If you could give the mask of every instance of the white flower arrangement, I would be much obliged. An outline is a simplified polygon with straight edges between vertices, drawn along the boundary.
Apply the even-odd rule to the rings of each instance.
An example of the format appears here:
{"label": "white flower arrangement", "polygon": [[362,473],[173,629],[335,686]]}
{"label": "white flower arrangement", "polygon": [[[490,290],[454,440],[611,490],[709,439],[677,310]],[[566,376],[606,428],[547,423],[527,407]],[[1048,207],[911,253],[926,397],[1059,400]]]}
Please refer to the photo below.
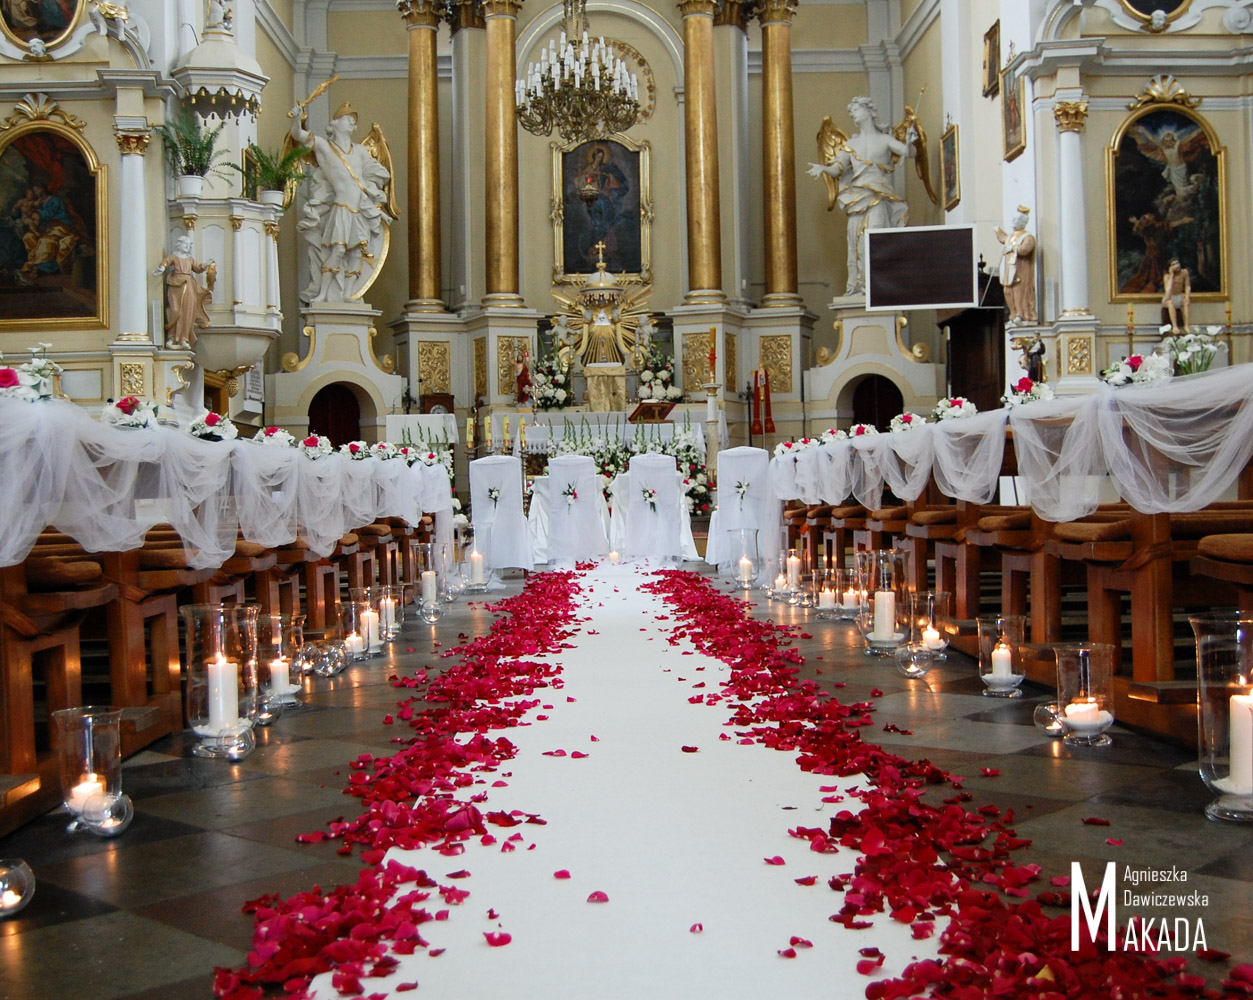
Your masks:
{"label": "white flower arrangement", "polygon": [[926,424],[926,418],[921,415],[910,412],[904,412],[892,418],[889,427],[890,432],[908,432],[919,428]]}
{"label": "white flower arrangement", "polygon": [[[50,344],[42,342],[35,347],[30,348],[32,359],[15,367],[0,367],[0,396],[32,402],[53,398],[54,377],[62,373],[61,367],[46,357]],[[0,353],[0,364],[4,360]]]}
{"label": "white flower arrangement", "polygon": [[297,444],[297,448],[304,456],[312,460],[320,459],[333,454],[335,449],[329,438],[323,435],[311,434]]}
{"label": "white flower arrangement", "polygon": [[358,440],[350,442],[340,446],[339,451],[348,456],[351,460],[360,461],[364,460],[370,456],[370,446],[363,441]]}
{"label": "white flower arrangement", "polygon": [[187,432],[193,436],[207,440],[216,441],[224,441],[233,440],[238,437],[238,430],[236,426],[229,418],[215,412],[210,411],[194,419],[187,427]]}
{"label": "white flower arrangement", "polygon": [[790,454],[795,455],[809,448],[816,447],[820,442],[816,439],[806,437],[793,441],[781,442],[774,447],[774,455],[777,457]]}
{"label": "white flower arrangement", "polygon": [[577,490],[574,483],[566,483],[566,487],[562,490],[562,494],[565,498],[567,503],[567,513],[569,513],[578,498]]}
{"label": "white flower arrangement", "polygon": [[569,371],[562,366],[558,358],[554,356],[542,360],[532,375],[532,394],[535,406],[542,410],[561,409],[573,401],[565,386],[569,383]]}
{"label": "white flower arrangement", "polygon": [[976,405],[966,397],[943,397],[936,405],[931,414],[932,419],[937,422],[945,420],[967,418],[977,414],[978,410]]}
{"label": "white flower arrangement", "polygon": [[645,363],[645,367],[638,373],[637,388],[637,396],[639,400],[677,401],[681,399],[683,394],[681,389],[673,384],[675,363],[673,357],[654,352]]}
{"label": "white flower arrangement", "polygon": [[1101,372],[1101,377],[1104,382],[1115,387],[1136,383],[1143,383],[1168,379],[1173,375],[1173,363],[1168,356],[1153,353],[1148,355],[1133,354]]}
{"label": "white flower arrangement", "polygon": [[492,501],[493,511],[497,508],[501,492],[500,487],[489,487],[487,493],[488,499]]}
{"label": "white flower arrangement", "polygon": [[874,425],[862,423],[853,425],[849,430],[848,435],[849,439],[854,439],[859,437],[876,436],[880,433]]}
{"label": "white flower arrangement", "polygon": [[397,448],[397,453],[395,457],[402,459],[409,465],[413,465],[418,459],[417,449],[407,445],[402,445]]}
{"label": "white flower arrangement", "polygon": [[158,424],[155,403],[132,396],[127,396],[115,401],[109,401],[103,406],[101,417],[103,422],[117,427],[138,428],[155,428]]}
{"label": "white flower arrangement", "polygon": [[278,447],[296,447],[295,437],[287,431],[276,426],[270,426],[263,428],[255,434],[252,440],[267,446]]}
{"label": "white flower arrangement", "polygon": [[1210,333],[1188,333],[1164,338],[1161,345],[1172,359],[1175,370],[1180,375],[1195,374],[1209,369],[1218,353],[1219,347],[1214,338],[1223,328],[1211,326]]}
{"label": "white flower arrangement", "polygon": [[836,428],[828,428],[819,435],[819,439],[823,444],[832,442],[846,440],[849,436],[844,430]]}
{"label": "white flower arrangement", "polygon": [[644,502],[648,504],[650,511],[656,513],[656,490],[648,487],[642,487],[641,494]]}
{"label": "white flower arrangement", "polygon": [[1024,376],[1018,380],[1000,400],[1007,406],[1012,406],[1040,400],[1049,400],[1054,398],[1054,393],[1051,387],[1044,383],[1035,382],[1028,377]]}
{"label": "white flower arrangement", "polygon": [[390,460],[400,457],[400,453],[398,447],[392,443],[387,441],[381,441],[370,446],[369,451],[372,456],[381,460]]}

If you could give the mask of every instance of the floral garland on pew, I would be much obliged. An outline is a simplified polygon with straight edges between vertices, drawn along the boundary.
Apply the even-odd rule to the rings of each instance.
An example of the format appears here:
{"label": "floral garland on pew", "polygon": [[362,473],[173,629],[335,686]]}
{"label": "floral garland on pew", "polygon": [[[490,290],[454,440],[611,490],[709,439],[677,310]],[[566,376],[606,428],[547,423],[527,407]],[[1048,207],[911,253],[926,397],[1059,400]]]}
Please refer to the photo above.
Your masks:
{"label": "floral garland on pew", "polygon": [[[214,991],[221,1000],[258,1000],[280,989],[292,1000],[305,999],[313,976],[329,972],[340,995],[361,995],[369,978],[390,973],[398,962],[390,953],[409,954],[427,946],[421,935],[422,924],[438,919],[425,903],[460,904],[470,893],[453,883],[441,884],[424,871],[394,862],[382,864],[387,848],[414,849],[428,844],[443,857],[461,855],[472,838],[485,847],[498,843],[488,827],[502,829],[545,820],[519,810],[481,813],[468,793],[477,772],[493,770],[515,754],[511,741],[488,733],[513,727],[551,691],[563,687],[560,665],[527,658],[558,654],[574,631],[579,588],[573,572],[532,575],[521,595],[488,607],[500,613],[488,633],[440,655],[461,660],[432,678],[425,670],[392,681],[399,692],[411,691],[383,721],[392,726],[398,718],[414,732],[390,758],[363,754],[353,761],[348,793],[356,798],[364,811],[353,820],[331,822],[328,829],[299,836],[307,844],[340,838],[342,855],[360,846],[366,867],[355,883],[324,891],[318,888],[284,899],[272,894],[248,902],[243,909],[255,915],[256,925],[247,968],[217,970]],[[490,946],[508,944],[508,933],[488,937]],[[514,851],[515,841],[505,839],[500,850]]]}
{"label": "floral garland on pew", "polygon": [[[790,628],[746,617],[741,603],[717,591],[707,579],[689,571],[665,570],[641,587],[668,602],[677,621],[669,643],[686,638],[701,652],[725,662],[731,671],[722,688],[693,700],[733,708],[728,724],[740,744],[756,743],[795,755],[801,770],[831,776],[865,775],[869,788],[852,791],[833,784],[821,790],[861,801],[832,817],[826,829],[797,826],[787,832],[818,854],[833,855],[846,848],[859,854],[852,874],[833,874],[826,883],[844,902],[829,920],[855,930],[869,928],[876,913],[910,926],[914,939],[932,938],[942,918],[948,923],[940,933],[940,958],[912,962],[899,979],[869,981],[864,994],[870,1000],[897,1000],[922,994],[974,1000],[990,997],[1109,1000],[1113,996],[1181,998],[1201,996],[1206,980],[1188,971],[1183,956],[1161,959],[1136,951],[1117,950],[1101,930],[1093,942],[1084,925],[1080,949],[1070,950],[1069,878],[1053,877],[1050,888],[1033,894],[1029,886],[1040,881],[1041,867],[1012,861],[1012,853],[1031,844],[1012,829],[1013,814],[988,804],[973,812],[964,806],[974,798],[962,789],[962,781],[924,760],[909,761],[865,740],[861,734],[873,725],[873,703],[843,704],[797,676],[802,657],[789,645]],[[1220,991],[1205,991],[1204,996],[1243,997],[1253,995],[1253,964],[1234,966]],[[863,948],[855,971],[869,978],[887,959],[878,947]],[[948,782],[956,793],[937,806],[923,800],[924,788]],[[1226,961],[1225,952],[1200,952],[1203,961]],[[1083,823],[1106,826],[1107,821],[1094,817]],[[795,958],[794,946],[779,955]]]}

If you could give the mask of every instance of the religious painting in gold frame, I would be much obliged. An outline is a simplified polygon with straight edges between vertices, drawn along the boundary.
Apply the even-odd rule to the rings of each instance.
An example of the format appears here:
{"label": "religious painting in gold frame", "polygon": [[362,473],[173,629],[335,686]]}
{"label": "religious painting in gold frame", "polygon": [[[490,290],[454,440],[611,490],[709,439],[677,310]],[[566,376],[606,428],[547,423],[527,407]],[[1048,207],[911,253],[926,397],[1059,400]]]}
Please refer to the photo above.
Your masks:
{"label": "religious painting in gold frame", "polygon": [[999,91],[1000,43],[1000,23],[997,19],[984,35],[983,46],[982,79],[982,94],[986,97],[995,96]]}
{"label": "religious painting in gold frame", "polygon": [[950,123],[941,136],[940,145],[940,163],[942,196],[945,210],[950,211],[958,205],[961,199],[958,130],[958,123]]}
{"label": "religious painting in gold frame", "polygon": [[28,49],[32,39],[39,39],[47,49],[52,49],[66,42],[82,19],[87,0],[3,0],[0,4],[0,31],[22,49]]}
{"label": "religious painting in gold frame", "polygon": [[1005,162],[1012,161],[1024,152],[1026,147],[1025,80],[1016,70],[1007,67],[1000,72],[1000,88],[1003,143],[1003,158]]}
{"label": "religious painting in gold frame", "polygon": [[1226,212],[1225,150],[1212,126],[1188,104],[1192,101],[1180,89],[1141,104],[1120,125],[1106,149],[1106,198],[1110,300],[1115,302],[1162,301],[1164,272],[1174,257],[1188,270],[1193,300],[1220,301],[1228,299],[1228,242]]}
{"label": "religious painting in gold frame", "polygon": [[646,141],[636,143],[626,135],[616,134],[606,138],[568,144],[552,143],[553,186],[551,208],[554,230],[553,285],[581,284],[597,270],[601,243],[607,272],[651,283],[651,232],[653,213],[650,184],[650,144]]}
{"label": "religious painting in gold frame", "polygon": [[1165,23],[1168,24],[1186,12],[1193,0],[1118,0],[1127,13],[1136,19],[1146,23],[1151,22],[1155,10],[1161,10],[1165,17]]}
{"label": "religious painting in gold frame", "polygon": [[82,135],[85,122],[64,111],[42,94],[19,101],[13,114],[0,122],[0,279],[0,329],[27,329],[102,328],[108,325],[108,204],[105,167]]}

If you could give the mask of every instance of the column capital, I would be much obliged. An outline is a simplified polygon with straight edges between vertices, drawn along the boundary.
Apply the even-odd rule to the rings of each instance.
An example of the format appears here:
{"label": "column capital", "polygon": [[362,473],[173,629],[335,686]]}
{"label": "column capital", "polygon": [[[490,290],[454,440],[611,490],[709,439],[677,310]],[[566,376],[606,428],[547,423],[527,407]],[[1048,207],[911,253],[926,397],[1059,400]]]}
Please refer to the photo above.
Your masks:
{"label": "column capital", "polygon": [[[757,4],[757,0],[722,0],[721,4],[715,4],[714,25],[719,26],[727,26],[736,27],[745,32]],[[685,3],[680,3],[680,9],[684,7]]]}
{"label": "column capital", "polygon": [[464,28],[472,28],[483,29],[485,25],[481,3],[477,0],[447,0],[445,7],[445,18],[454,34]]}
{"label": "column capital", "polygon": [[790,23],[797,12],[798,0],[759,0],[755,13],[758,20],[763,26],[773,23]]}
{"label": "column capital", "polygon": [[151,135],[149,131],[136,132],[132,131],[115,131],[115,137],[121,155],[133,155],[144,156],[149,146]]}
{"label": "column capital", "polygon": [[396,7],[408,27],[422,27],[437,28],[440,22],[447,12],[447,4],[442,0],[397,0]]}
{"label": "column capital", "polygon": [[229,216],[229,220],[231,228],[235,233],[241,231],[244,220],[243,217],[237,216]]}
{"label": "column capital", "polygon": [[521,0],[483,0],[481,6],[483,18],[504,17],[515,19],[522,6]]}
{"label": "column capital", "polygon": [[[277,242],[280,230],[280,224],[276,221],[268,221],[263,223],[263,228],[267,236]],[[234,228],[234,221],[232,218],[232,225]]]}
{"label": "column capital", "polygon": [[1060,132],[1082,132],[1088,113],[1089,106],[1086,100],[1060,101],[1055,104],[1053,110],[1055,121]]}
{"label": "column capital", "polygon": [[683,17],[696,16],[714,17],[718,14],[721,4],[716,0],[682,0],[677,5]]}

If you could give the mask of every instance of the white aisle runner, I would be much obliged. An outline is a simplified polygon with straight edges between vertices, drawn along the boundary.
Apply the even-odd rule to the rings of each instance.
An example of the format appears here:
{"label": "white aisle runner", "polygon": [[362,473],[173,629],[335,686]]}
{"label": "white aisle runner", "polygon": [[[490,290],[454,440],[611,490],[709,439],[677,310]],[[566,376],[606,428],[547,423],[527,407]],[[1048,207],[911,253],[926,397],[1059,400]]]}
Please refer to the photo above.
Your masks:
{"label": "white aisle runner", "polygon": [[[912,959],[935,956],[936,940],[913,941],[909,928],[880,913],[869,930],[851,931],[828,920],[845,902],[825,881],[854,869],[854,853],[818,854],[786,831],[797,826],[828,828],[828,818],[841,808],[860,809],[857,800],[823,804],[821,786],[851,787],[857,781],[802,773],[792,754],[736,743],[728,704],[690,704],[692,696],[718,690],[728,674],[720,662],[665,640],[673,623],[663,602],[634,588],[646,578],[627,567],[605,567],[581,577],[587,621],[561,658],[565,688],[541,694],[545,706],[530,714],[549,718],[501,733],[519,748],[515,758],[474,788],[489,793],[481,812],[518,809],[541,816],[547,825],[487,826],[498,842],[485,848],[473,837],[460,857],[445,857],[432,850],[389,852],[388,857],[427,871],[437,882],[471,892],[446,920],[421,925],[422,936],[443,954],[402,956],[396,975],[363,981],[367,993],[417,981],[420,995],[445,999],[726,1000],[791,996],[862,997],[869,979],[855,972],[860,948],[876,946],[888,956],[875,978],[899,974]],[[813,943],[791,959],[779,956],[794,936]],[[484,931],[513,935],[507,947],[488,947]],[[337,997],[326,975],[317,979],[319,998]],[[523,837],[508,854],[500,846],[515,832]],[[609,896],[607,904],[586,901],[597,890]],[[451,882],[447,876],[463,869],[471,875]],[[428,908],[445,908],[436,894]],[[812,887],[796,880],[817,875]]]}

